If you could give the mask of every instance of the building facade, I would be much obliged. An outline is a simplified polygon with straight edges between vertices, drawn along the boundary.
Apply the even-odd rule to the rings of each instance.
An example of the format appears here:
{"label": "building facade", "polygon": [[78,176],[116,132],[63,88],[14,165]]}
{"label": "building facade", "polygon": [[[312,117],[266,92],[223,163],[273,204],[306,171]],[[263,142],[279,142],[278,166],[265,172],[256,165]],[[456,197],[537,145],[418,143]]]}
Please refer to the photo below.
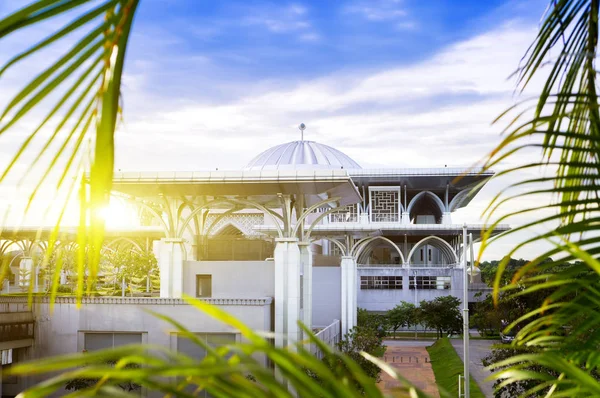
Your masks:
{"label": "building facade", "polygon": [[[152,247],[160,268],[160,290],[152,297],[91,297],[77,311],[73,298],[59,297],[52,313],[47,298],[38,300],[31,309],[21,297],[0,296],[1,329],[0,348],[10,353],[13,361],[108,347],[133,341],[165,345],[174,349],[191,349],[164,323],[150,316],[144,309],[167,314],[210,341],[240,339],[239,334],[199,313],[181,299],[185,295],[199,298],[226,309],[253,328],[276,332],[275,345],[284,346],[303,338],[297,319],[317,331],[327,330],[328,340],[335,340],[356,325],[357,308],[385,312],[401,301],[415,302],[449,294],[462,298],[463,276],[473,242],[479,239],[483,226],[453,224],[453,212],[467,205],[493,173],[474,170],[448,168],[426,169],[365,169],[337,149],[311,141],[300,140],[278,145],[256,156],[245,168],[235,171],[132,173],[114,173],[114,196],[137,207],[141,226],[125,231],[109,231],[109,244]],[[18,251],[22,257],[11,268],[16,276],[24,267],[35,273],[34,251],[43,249],[49,232],[43,228],[33,231],[3,229],[0,239],[0,251]],[[36,380],[21,380],[3,385],[4,394],[9,396]],[[75,244],[75,232],[64,231],[63,244]],[[28,282],[12,278],[13,290],[29,288]],[[11,292],[11,284],[4,282],[4,293]],[[472,295],[480,287],[473,278]]]}

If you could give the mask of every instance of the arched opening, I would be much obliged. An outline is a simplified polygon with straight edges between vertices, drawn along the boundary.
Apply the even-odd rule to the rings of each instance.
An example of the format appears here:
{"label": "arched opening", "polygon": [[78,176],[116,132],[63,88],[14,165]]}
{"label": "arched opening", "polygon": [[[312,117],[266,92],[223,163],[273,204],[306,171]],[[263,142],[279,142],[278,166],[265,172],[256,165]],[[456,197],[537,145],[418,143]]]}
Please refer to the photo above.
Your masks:
{"label": "arched opening", "polygon": [[408,210],[411,223],[416,224],[440,224],[442,221],[442,217],[444,209],[444,205],[440,198],[432,192],[424,191],[416,195],[411,201],[408,207]]}
{"label": "arched opening", "polygon": [[355,255],[357,260],[357,264],[368,265],[396,265],[401,266],[404,262],[404,257],[399,247],[392,241],[384,237],[373,237],[358,245],[360,245]]}
{"label": "arched opening", "polygon": [[[207,237],[204,253],[203,260],[212,261],[259,261],[273,256],[274,243],[259,236],[254,237],[245,235],[242,230],[232,223],[227,223],[216,232]],[[235,218],[235,215],[230,216]]]}
{"label": "arched opening", "polygon": [[439,267],[456,265],[459,261],[458,257],[451,245],[442,239],[436,236],[429,236],[416,243],[409,253],[408,258],[409,265],[412,267]]}

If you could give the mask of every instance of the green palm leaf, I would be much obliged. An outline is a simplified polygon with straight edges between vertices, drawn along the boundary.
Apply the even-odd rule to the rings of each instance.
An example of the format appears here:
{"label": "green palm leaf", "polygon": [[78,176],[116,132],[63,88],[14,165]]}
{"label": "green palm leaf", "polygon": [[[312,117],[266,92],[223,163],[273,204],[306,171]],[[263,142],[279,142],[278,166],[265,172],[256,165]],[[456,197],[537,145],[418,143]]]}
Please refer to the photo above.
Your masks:
{"label": "green palm leaf", "polygon": [[[598,42],[598,0],[558,0],[551,3],[540,27],[537,38],[529,48],[518,73],[519,89],[525,89],[536,75],[545,74],[546,80],[537,99],[525,101],[506,111],[498,120],[508,120],[504,139],[485,161],[484,168],[491,168],[525,151],[540,149],[542,158],[501,171],[499,175],[514,176],[518,181],[496,195],[485,211],[491,228],[483,234],[482,252],[489,246],[494,227],[515,217],[526,214],[536,215],[536,219],[505,233],[509,235],[533,228],[548,230],[519,243],[500,264],[494,283],[495,297],[503,290],[517,295],[544,294],[546,298],[541,307],[532,311],[513,323],[510,327],[521,327],[514,344],[536,350],[535,354],[517,356],[493,366],[500,370],[494,377],[503,380],[501,386],[526,380],[537,380],[537,386],[526,393],[533,396],[600,396],[600,378],[598,373],[600,341],[600,241],[597,235],[600,219],[600,125],[595,64]],[[511,256],[517,251],[549,243],[553,247],[516,272],[510,285],[501,287],[502,275]],[[497,217],[498,212],[525,197],[541,197],[549,197],[548,203],[542,203]],[[520,172],[540,169],[542,175],[524,178]],[[537,216],[540,210],[553,210],[551,215]],[[561,267],[568,261],[580,261],[569,267]],[[546,370],[539,372],[529,371],[537,366]],[[547,377],[555,373],[559,377]]]}
{"label": "green palm leaf", "polygon": [[[77,297],[82,298],[85,289],[89,292],[96,278],[104,232],[104,222],[98,211],[107,205],[112,182],[114,155],[114,134],[119,113],[120,86],[129,35],[139,0],[107,0],[99,2],[88,0],[40,0],[0,20],[0,40],[15,32],[41,22],[81,10],[76,17],[31,47],[14,56],[0,68],[0,77],[9,69],[17,67],[33,55],[40,54],[52,46],[63,43],[70,45],[69,50],[44,66],[40,73],[24,85],[0,113],[0,135],[13,130],[23,119],[35,120],[34,110],[46,105],[49,110],[36,127],[26,138],[5,169],[0,174],[0,182],[16,172],[15,166],[32,156],[28,170],[20,176],[20,187],[27,181],[36,180],[28,194],[26,210],[30,209],[43,187],[49,187],[56,192],[66,191],[70,196],[79,188],[80,214]],[[55,242],[65,212],[61,210],[57,226],[49,242]],[[40,134],[54,120],[59,120],[48,138]],[[89,273],[87,290],[83,283],[84,267]],[[51,148],[57,148],[51,156],[46,156]],[[38,152],[31,153],[34,146],[41,148]],[[66,184],[72,176],[77,182]],[[4,266],[0,274],[7,272]],[[50,246],[48,257],[53,253]],[[53,286],[52,296],[57,292]]]}

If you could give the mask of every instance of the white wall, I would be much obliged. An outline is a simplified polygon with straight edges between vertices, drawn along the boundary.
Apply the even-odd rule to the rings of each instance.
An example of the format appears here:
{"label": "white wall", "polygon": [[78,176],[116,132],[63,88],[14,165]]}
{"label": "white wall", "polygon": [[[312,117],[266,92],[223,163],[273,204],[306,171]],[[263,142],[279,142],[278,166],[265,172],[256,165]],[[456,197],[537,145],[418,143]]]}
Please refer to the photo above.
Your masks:
{"label": "white wall", "polygon": [[212,298],[241,298],[274,297],[274,261],[185,261],[183,264],[184,285],[183,290],[185,294],[192,296],[196,296],[196,275],[201,274],[207,274],[212,276]]}
{"label": "white wall", "polygon": [[341,319],[341,267],[313,267],[313,326],[320,327],[324,327],[330,325],[334,319]]}
{"label": "white wall", "polygon": [[[386,311],[396,306],[402,301],[406,301],[417,305],[423,300],[430,300],[441,296],[452,295],[462,300],[463,274],[462,269],[421,269],[415,268],[410,270],[406,268],[392,267],[368,268],[358,267],[357,283],[358,285],[357,306],[371,311]],[[386,275],[403,277],[403,288],[386,290],[382,289],[360,289],[360,277],[369,275],[376,276],[382,276]],[[451,276],[451,288],[442,290],[432,289],[409,289],[409,277],[415,275],[420,276]]]}
{"label": "white wall", "polygon": [[[101,304],[83,304],[79,310],[74,303],[57,303],[51,312],[48,303],[36,304],[36,325],[34,345],[31,351],[31,359],[80,352],[83,348],[83,332],[89,331],[122,332],[139,332],[145,334],[144,343],[159,345],[174,349],[171,334],[175,329],[167,323],[157,318],[145,310],[150,310],[173,318],[193,332],[222,333],[238,333],[238,331],[218,321],[180,300],[163,300],[161,304],[139,304],[145,300],[141,298],[138,303],[129,303],[136,299],[126,299],[118,304],[119,298],[112,298]],[[228,305],[218,305],[222,309],[236,317],[255,330],[271,331],[271,300],[266,300],[261,304],[255,303],[248,305]],[[32,383],[36,381],[32,379],[25,383]]]}

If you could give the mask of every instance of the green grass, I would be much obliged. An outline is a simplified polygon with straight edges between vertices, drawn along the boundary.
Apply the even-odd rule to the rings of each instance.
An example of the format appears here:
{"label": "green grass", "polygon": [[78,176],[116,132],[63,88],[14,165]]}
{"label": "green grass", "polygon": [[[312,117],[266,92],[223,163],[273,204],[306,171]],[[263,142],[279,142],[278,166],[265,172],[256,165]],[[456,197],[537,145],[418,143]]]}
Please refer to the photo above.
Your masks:
{"label": "green grass", "polygon": [[[458,375],[463,374],[463,363],[448,339],[444,338],[437,341],[431,346],[427,347],[435,376],[436,382],[442,395],[442,390],[448,393],[452,397],[458,397]],[[471,398],[485,398],[479,387],[471,376],[470,383]]]}

